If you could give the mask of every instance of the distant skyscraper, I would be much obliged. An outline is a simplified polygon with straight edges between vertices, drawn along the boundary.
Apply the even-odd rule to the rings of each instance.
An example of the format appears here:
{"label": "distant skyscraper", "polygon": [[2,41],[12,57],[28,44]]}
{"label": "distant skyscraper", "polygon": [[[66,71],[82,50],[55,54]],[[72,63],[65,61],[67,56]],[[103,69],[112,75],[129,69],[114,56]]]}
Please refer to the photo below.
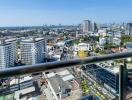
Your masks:
{"label": "distant skyscraper", "polygon": [[98,27],[96,23],[94,21],[93,26],[93,28],[94,32],[98,32]]}
{"label": "distant skyscraper", "polygon": [[30,39],[22,40],[20,44],[21,56],[21,61],[22,63],[27,65],[41,63],[44,61],[44,49],[45,51],[44,47],[45,49],[44,44],[45,43],[43,38],[32,38]]}
{"label": "distant skyscraper", "polygon": [[7,42],[3,39],[1,40],[0,41],[0,69],[6,69],[4,68],[14,67],[15,57],[15,46],[14,42]]}
{"label": "distant skyscraper", "polygon": [[92,31],[92,24],[90,20],[84,20],[83,25],[83,32],[85,33],[89,33],[87,32]]}
{"label": "distant skyscraper", "polygon": [[132,35],[132,23],[127,23],[126,31],[126,35]]}

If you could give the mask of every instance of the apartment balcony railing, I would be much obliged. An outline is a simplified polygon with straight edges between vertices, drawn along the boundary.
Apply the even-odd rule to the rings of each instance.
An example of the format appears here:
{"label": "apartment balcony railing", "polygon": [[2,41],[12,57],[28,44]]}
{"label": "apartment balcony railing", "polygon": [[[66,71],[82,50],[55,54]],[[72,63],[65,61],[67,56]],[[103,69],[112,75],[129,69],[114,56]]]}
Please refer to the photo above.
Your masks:
{"label": "apartment balcony railing", "polygon": [[[81,59],[76,59],[64,61],[60,61],[50,62],[42,64],[31,65],[27,66],[23,66],[11,68],[6,69],[2,70],[0,70],[0,78],[11,77],[22,75],[34,73],[46,71],[59,68],[70,67],[77,65],[87,64],[91,64],[100,62],[105,61],[119,59],[123,59],[127,58],[132,57],[132,52],[123,52],[124,53],[107,54],[109,55],[97,56],[89,57]],[[119,89],[120,97],[119,95],[120,100],[125,100],[126,94],[125,87],[125,83],[124,83],[126,79],[126,65],[124,63],[124,65],[120,67],[119,77],[120,76],[119,82],[120,81],[119,88],[120,90]],[[130,74],[131,74],[132,69],[128,70],[127,69],[127,73]]]}

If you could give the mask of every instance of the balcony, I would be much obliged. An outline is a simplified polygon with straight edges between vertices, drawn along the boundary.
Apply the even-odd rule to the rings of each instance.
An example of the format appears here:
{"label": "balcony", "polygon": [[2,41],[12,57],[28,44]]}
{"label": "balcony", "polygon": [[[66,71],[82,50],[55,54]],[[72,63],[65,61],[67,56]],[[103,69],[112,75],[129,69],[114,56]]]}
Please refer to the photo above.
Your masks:
{"label": "balcony", "polygon": [[[129,78],[131,82],[132,77],[131,74],[132,70],[127,68],[125,61],[125,57],[126,58],[132,57],[132,52],[125,52],[123,53],[119,53],[100,56],[95,56],[81,59],[77,59],[62,61],[48,62],[48,63],[33,65],[10,68],[3,70],[0,71],[0,76],[1,80],[6,83],[4,85],[2,82],[0,89],[0,94],[3,99],[7,98],[9,98],[5,96],[9,96],[13,98],[10,100],[13,100],[22,98],[26,99],[31,97],[35,97],[39,95],[43,94],[42,98],[48,95],[49,97],[52,96],[51,100],[58,100],[58,98],[62,98],[62,100],[64,100],[64,97],[67,97],[67,95],[71,95],[72,91],[78,87],[82,87],[81,94],[82,94],[80,99],[85,100],[89,94],[89,96],[90,100],[97,99],[96,96],[97,96],[102,100],[107,100],[107,94],[109,97],[108,93],[110,93],[111,97],[114,96],[112,100],[116,100],[121,99],[119,100],[124,100],[126,99],[131,100],[132,95],[131,93],[132,91],[127,89],[126,84],[129,84],[131,87],[131,83],[127,82]],[[109,71],[109,73],[105,72],[106,71],[102,70],[107,68],[107,66],[100,62],[112,61],[110,60],[115,60],[117,59],[122,59],[123,63],[117,68],[119,71],[114,70],[114,74],[110,74],[113,73]],[[72,70],[75,70],[75,66],[79,66],[81,74],[79,73],[74,74]],[[64,77],[60,77],[65,73],[68,73],[68,70],[71,74]],[[112,93],[112,89],[108,89],[110,85],[110,87],[115,88],[114,92],[114,95]],[[72,89],[66,85],[63,84],[70,84],[72,87],[73,83],[74,85]],[[67,70],[59,72],[57,71],[63,68]],[[105,84],[106,89],[102,88],[102,83],[103,85]],[[88,88],[87,91],[82,88]],[[55,73],[50,72],[52,69]],[[6,81],[7,79],[11,81],[7,82]],[[81,80],[81,83],[76,80]],[[88,95],[83,96],[83,93]],[[99,82],[101,78],[103,81]],[[58,90],[54,88],[59,87]],[[30,93],[28,92],[32,92],[32,96]],[[34,88],[33,86],[37,87],[38,88]],[[68,79],[72,81],[67,81]],[[111,69],[113,68],[115,67],[111,67]],[[108,87],[107,85],[108,83],[109,85]],[[63,95],[59,95],[62,94],[63,92]],[[42,73],[40,74],[37,73]],[[118,84],[116,85],[113,84]],[[102,93],[103,95],[100,94]],[[13,95],[15,94],[16,96]]]}

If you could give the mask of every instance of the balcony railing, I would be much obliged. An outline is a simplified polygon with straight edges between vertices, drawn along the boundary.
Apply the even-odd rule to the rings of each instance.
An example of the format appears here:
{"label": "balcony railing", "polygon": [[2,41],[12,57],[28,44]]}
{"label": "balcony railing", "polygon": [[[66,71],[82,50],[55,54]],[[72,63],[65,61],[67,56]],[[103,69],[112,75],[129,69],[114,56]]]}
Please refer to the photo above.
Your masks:
{"label": "balcony railing", "polygon": [[[3,70],[0,70],[0,78],[11,77],[22,75],[34,73],[46,71],[59,68],[70,67],[77,65],[87,64],[91,64],[100,62],[105,61],[118,59],[122,59],[132,57],[132,52],[125,52],[121,53],[117,53],[100,56],[97,56],[89,57],[81,59],[76,59],[64,61],[60,61],[50,62],[42,64],[31,65],[25,66],[16,67],[12,68],[8,68]],[[120,74],[120,83],[119,81],[120,85],[119,84],[120,92],[120,100],[126,100],[124,99],[125,95],[125,91],[124,93],[125,89],[124,87],[125,83],[124,85],[125,79],[127,77],[124,77],[125,73],[124,74],[125,69],[125,65],[123,66],[121,66],[119,76]],[[128,70],[128,74],[132,74],[131,73],[132,69]]]}
{"label": "balcony railing", "polygon": [[59,68],[69,67],[77,65],[85,64],[89,64],[94,63],[105,61],[117,59],[127,58],[132,57],[132,52],[126,52],[122,53],[119,53],[111,54],[100,56],[96,56],[79,59],[76,59],[64,61],[59,61],[51,62],[40,64],[33,65],[23,66],[10,68],[2,70],[0,70],[0,78],[6,77],[10,77],[20,75],[29,74],[39,72],[46,71]]}

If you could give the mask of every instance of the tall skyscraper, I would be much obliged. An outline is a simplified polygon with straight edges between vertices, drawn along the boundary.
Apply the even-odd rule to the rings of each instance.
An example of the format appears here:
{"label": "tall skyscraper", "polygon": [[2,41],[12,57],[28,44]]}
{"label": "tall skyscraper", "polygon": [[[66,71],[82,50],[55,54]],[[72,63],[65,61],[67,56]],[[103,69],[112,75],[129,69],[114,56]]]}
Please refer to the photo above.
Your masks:
{"label": "tall skyscraper", "polygon": [[0,69],[6,69],[4,68],[14,67],[15,57],[15,46],[14,42],[8,42],[3,39],[1,39],[0,42]]}
{"label": "tall skyscraper", "polygon": [[34,64],[41,63],[44,61],[44,49],[45,51],[44,47],[45,49],[44,44],[45,43],[43,38],[29,38],[31,39],[26,39],[21,41],[20,45],[21,55],[21,63],[28,65]]}
{"label": "tall skyscraper", "polygon": [[92,31],[92,24],[90,20],[84,20],[83,25],[83,32],[85,33],[89,33],[87,32]]}
{"label": "tall skyscraper", "polygon": [[132,23],[127,23],[126,31],[126,35],[132,35]]}
{"label": "tall skyscraper", "polygon": [[94,32],[98,32],[98,27],[96,23],[94,21],[93,26],[93,30]]}

